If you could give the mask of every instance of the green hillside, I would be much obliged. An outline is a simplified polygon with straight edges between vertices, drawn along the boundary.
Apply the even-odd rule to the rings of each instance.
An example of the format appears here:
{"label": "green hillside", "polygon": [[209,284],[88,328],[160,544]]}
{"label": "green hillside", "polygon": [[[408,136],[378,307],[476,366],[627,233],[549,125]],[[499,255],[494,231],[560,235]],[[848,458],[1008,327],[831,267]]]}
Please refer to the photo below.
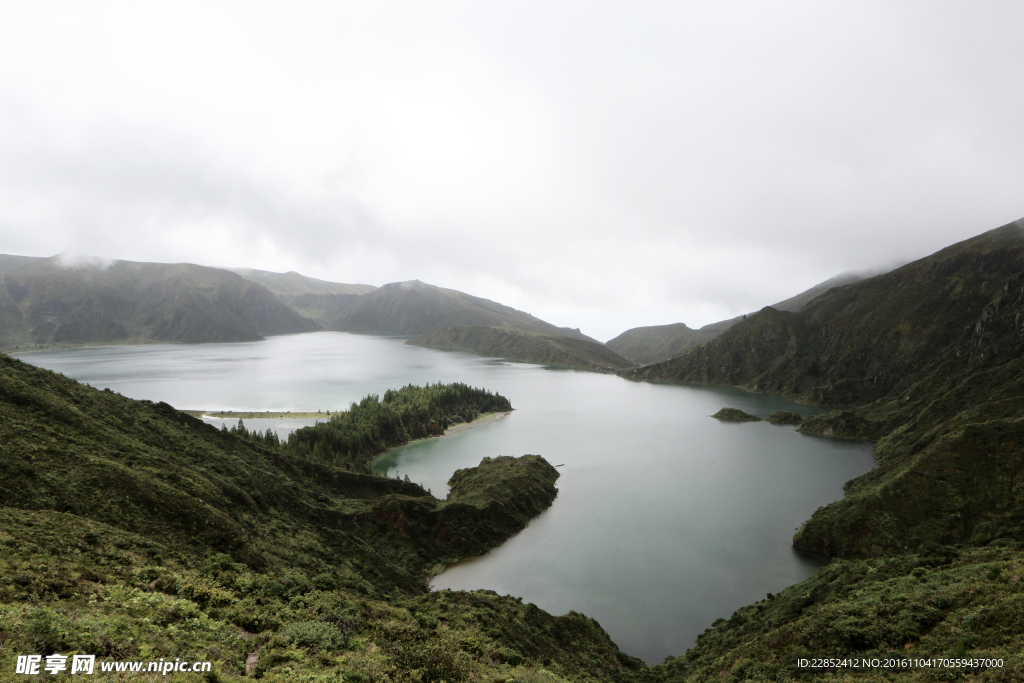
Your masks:
{"label": "green hillside", "polygon": [[[720,619],[699,637],[695,648],[648,671],[649,679],[669,682],[795,680],[832,681],[866,680],[871,681],[1018,681],[1024,673],[1024,637],[1019,616],[1024,606],[1020,583],[1024,570],[1024,553],[1019,546],[957,548],[932,544],[915,553],[868,560],[837,560],[816,572],[811,578],[738,610],[727,619]],[[828,664],[797,666],[799,661],[829,660]]]}
{"label": "green hillside", "polygon": [[393,335],[421,335],[452,326],[505,326],[571,338],[595,341],[575,329],[557,327],[526,313],[498,303],[453,290],[434,286],[415,280],[410,282],[391,283],[360,297],[344,310],[328,328],[333,330],[350,332]]}
{"label": "green hillside", "polygon": [[695,330],[682,323],[632,328],[605,343],[607,347],[639,364],[648,364],[671,358],[714,338],[718,334],[710,331]]}
{"label": "green hillside", "polygon": [[617,680],[642,665],[619,652],[596,623],[576,613],[554,618],[530,604],[486,591],[427,593],[425,580],[443,564],[483,552],[508,538],[554,500],[557,471],[538,456],[485,458],[479,467],[454,473],[449,498],[439,502],[413,483],[348,472],[321,465],[216,429],[163,404],[134,401],[0,355],[0,570],[8,580],[0,584],[0,679],[13,675],[15,654],[90,653],[106,660],[202,659],[215,662],[213,677],[181,675],[159,680],[237,680],[247,672],[271,681],[326,681]]}
{"label": "green hillside", "polygon": [[361,284],[348,284],[325,281],[305,276],[293,271],[285,273],[277,273],[246,268],[229,269],[246,279],[264,286],[280,300],[301,315],[314,321],[322,327],[327,327],[360,296],[376,290],[376,286]]}
{"label": "green hillside", "polygon": [[545,333],[534,332],[507,326],[453,326],[413,338],[406,343],[420,346],[467,351],[478,355],[545,365],[553,365],[605,372],[631,367],[634,363],[606,346],[595,341]]}
{"label": "green hillside", "polygon": [[261,284],[276,295],[293,297],[303,295],[330,295],[334,294],[349,295],[361,295],[377,290],[375,286],[363,284],[351,284],[326,281],[302,275],[294,271],[280,273],[248,268],[232,268],[226,269],[237,274],[247,280]]}
{"label": "green hillside", "polygon": [[23,349],[41,346],[107,343],[248,341],[260,339],[265,335],[311,331],[320,327],[287,307],[264,287],[224,270],[187,264],[164,264],[115,261],[108,264],[65,265],[60,258],[30,259],[9,257],[0,278],[0,348]]}
{"label": "green hillside", "polygon": [[780,302],[771,305],[772,309],[795,312],[800,310],[810,302],[833,288],[845,286],[863,280],[867,276],[856,273],[842,273],[814,286],[807,290]]}
{"label": "green hillside", "polygon": [[[681,323],[633,328],[624,332],[606,343],[609,348],[639,364],[658,363],[672,358],[715,338],[722,333],[746,319],[746,314],[709,324],[695,330]],[[854,273],[844,273],[831,278],[779,303],[774,304],[770,307],[777,310],[795,312],[832,288],[844,286],[862,280],[865,276]]]}
{"label": "green hillside", "polygon": [[[796,532],[795,547],[841,557],[805,581],[715,623],[689,652],[654,670],[667,680],[752,680],[803,677],[819,680],[1018,680],[1024,671],[1018,615],[1024,604],[1018,585],[1024,572],[1024,500],[1017,482],[1024,467],[1024,334],[1024,230],[1015,222],[878,277],[828,291],[795,313],[768,308],[743,320],[711,342],[665,362],[622,373],[642,380],[729,385],[794,396],[808,403],[854,406],[810,418],[800,428],[804,433],[876,440],[878,468],[846,484],[844,499],[820,509]],[[897,666],[852,668],[849,661],[823,669],[796,668],[798,657],[890,659]],[[931,658],[960,658],[960,663],[932,663]],[[1002,661],[1001,666],[985,666],[989,657]]]}
{"label": "green hillside", "polygon": [[845,499],[818,511],[796,535],[796,546],[839,556],[871,556],[917,548],[926,542],[984,544],[996,539],[1024,540],[1024,510],[1014,481],[1024,463],[1019,452],[1024,438],[1024,340],[1019,323],[1024,315],[1024,229],[1012,223],[883,275],[826,293],[795,314],[765,308],[711,342],[667,362],[624,373],[636,379],[734,385],[754,390],[792,395],[812,404],[861,406],[851,411],[830,413],[805,422],[801,431],[877,440],[878,468],[848,484]]}

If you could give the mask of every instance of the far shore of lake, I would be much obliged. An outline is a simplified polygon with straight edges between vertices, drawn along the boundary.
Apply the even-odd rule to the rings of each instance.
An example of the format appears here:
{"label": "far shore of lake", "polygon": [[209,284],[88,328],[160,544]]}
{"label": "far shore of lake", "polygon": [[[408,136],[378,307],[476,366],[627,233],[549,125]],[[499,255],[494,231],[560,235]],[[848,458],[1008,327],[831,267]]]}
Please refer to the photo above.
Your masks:
{"label": "far shore of lake", "polygon": [[197,410],[180,410],[196,418],[210,417],[215,418],[262,419],[326,419],[345,411],[320,411],[314,412],[292,411],[264,411],[260,412],[252,411],[219,411]]}

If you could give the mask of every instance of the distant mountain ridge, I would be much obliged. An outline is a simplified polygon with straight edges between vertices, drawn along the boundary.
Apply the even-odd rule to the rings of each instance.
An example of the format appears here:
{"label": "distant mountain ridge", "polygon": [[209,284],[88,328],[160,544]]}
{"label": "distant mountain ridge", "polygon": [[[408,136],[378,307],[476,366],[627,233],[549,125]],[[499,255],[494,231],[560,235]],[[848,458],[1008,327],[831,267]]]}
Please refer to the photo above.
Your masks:
{"label": "distant mountain ridge", "polygon": [[294,271],[279,273],[246,268],[227,269],[236,273],[246,279],[263,285],[282,301],[298,313],[314,321],[322,328],[326,328],[348,307],[353,304],[356,298],[377,289],[374,285],[336,283],[305,276]]}
{"label": "distant mountain ridge", "polygon": [[306,276],[294,271],[282,273],[246,268],[226,268],[225,270],[236,273],[245,279],[262,285],[275,294],[282,296],[319,295],[332,295],[336,294],[351,295],[361,295],[377,290],[376,286],[364,284],[352,284],[332,282]]}
{"label": "distant mountain ridge", "polygon": [[609,348],[639,364],[647,364],[671,358],[714,338],[719,333],[708,330],[695,330],[682,323],[632,328],[605,343]]}
{"label": "distant mountain ridge", "polygon": [[387,284],[355,300],[327,327],[332,330],[361,333],[410,336],[421,335],[454,326],[509,326],[521,329],[599,343],[575,329],[558,327],[529,314],[490,300],[414,280]]}
{"label": "distant mountain ridge", "polygon": [[794,539],[798,547],[841,556],[870,556],[916,548],[926,542],[983,544],[999,538],[1024,541],[1024,507],[1013,483],[1024,462],[1024,232],[1019,221],[951,246],[886,274],[826,292],[796,313],[766,308],[744,320],[715,339],[666,362],[621,372],[625,377],[642,380],[739,386],[750,390],[794,396],[809,403],[860,407],[816,417],[800,427],[805,432],[877,440],[878,468],[848,484],[845,499],[817,511]]}
{"label": "distant mountain ridge", "polygon": [[[103,343],[253,341],[269,334],[284,334],[324,329],[356,333],[422,337],[413,343],[529,362],[561,365],[605,371],[661,361],[684,352],[711,339],[738,322],[741,317],[692,330],[682,323],[630,329],[604,345],[573,328],[555,326],[530,314],[490,300],[415,280],[381,286],[329,282],[294,272],[280,273],[248,268],[211,268],[189,264],[138,263],[87,257],[32,257],[0,255],[0,348],[12,350],[59,344],[73,345]],[[796,308],[833,285],[857,279],[856,275],[841,275],[777,305]],[[587,343],[570,345],[557,340],[572,339]]]}
{"label": "distant mountain ridge", "polygon": [[479,355],[539,364],[570,367],[601,372],[609,372],[633,366],[633,362],[596,341],[532,331],[513,327],[464,325],[448,327],[413,338],[406,343],[413,345],[465,351]]}
{"label": "distant mountain ridge", "polygon": [[[742,315],[730,319],[708,324],[698,329],[693,329],[681,323],[633,328],[608,341],[606,346],[640,364],[656,363],[667,360],[709,341],[748,317]],[[865,279],[865,274],[851,272],[837,275],[794,296],[770,306],[776,310],[797,311],[832,288],[844,286]]]}
{"label": "distant mountain ridge", "polygon": [[[28,257],[0,254],[0,348],[19,350],[55,345],[162,342],[227,342],[260,340],[266,334],[286,334],[326,329],[355,333],[412,336],[436,333],[451,327],[493,328],[534,334],[529,340],[520,333],[506,339],[502,349],[521,361],[560,364],[597,369],[619,369],[633,364],[576,329],[562,328],[502,304],[454,290],[414,281],[375,286],[329,282],[292,272],[280,273],[243,268],[227,269],[184,264],[141,263],[85,257]],[[493,332],[486,347],[470,344],[465,334],[448,333],[446,346],[457,336],[467,351],[497,356]]]}
{"label": "distant mountain ridge", "polygon": [[9,348],[17,345],[102,343],[152,341],[191,342],[214,341],[253,341],[266,335],[312,331],[320,327],[282,303],[266,288],[227,271],[189,264],[168,264],[121,261],[67,264],[60,258],[6,257],[0,263],[0,343]]}

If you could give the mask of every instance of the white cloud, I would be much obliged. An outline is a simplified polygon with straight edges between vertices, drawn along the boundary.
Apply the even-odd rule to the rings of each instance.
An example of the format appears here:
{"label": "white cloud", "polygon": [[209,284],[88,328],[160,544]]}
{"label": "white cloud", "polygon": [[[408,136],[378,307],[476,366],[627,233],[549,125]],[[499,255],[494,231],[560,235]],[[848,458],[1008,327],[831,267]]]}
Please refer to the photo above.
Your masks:
{"label": "white cloud", "polygon": [[41,255],[73,250],[113,258],[246,266],[373,284],[417,278],[501,301],[606,339],[630,325],[683,321],[693,326],[772,303],[844,270],[917,257],[1021,216],[1024,93],[1018,86],[1024,55],[1017,33],[1024,11],[1018,3],[874,2],[840,5],[809,2],[652,3],[596,6],[590,3],[207,3],[18,5],[0,28],[0,251]]}

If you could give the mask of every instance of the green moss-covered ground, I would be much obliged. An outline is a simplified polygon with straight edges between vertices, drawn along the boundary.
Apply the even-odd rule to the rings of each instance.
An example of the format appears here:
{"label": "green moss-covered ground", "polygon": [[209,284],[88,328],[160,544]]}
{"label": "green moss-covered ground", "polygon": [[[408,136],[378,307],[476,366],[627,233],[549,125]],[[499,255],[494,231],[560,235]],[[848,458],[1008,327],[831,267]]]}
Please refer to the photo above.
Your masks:
{"label": "green moss-covered ground", "polygon": [[532,605],[490,593],[427,592],[427,579],[441,566],[483,552],[508,538],[554,500],[557,471],[537,456],[489,459],[457,476],[452,497],[441,503],[413,483],[338,470],[213,428],[166,405],[131,400],[0,355],[0,576],[0,679],[12,678],[17,654],[93,654],[109,660],[187,658],[214,661],[215,679],[236,680],[248,672],[272,681],[619,680],[643,666],[620,652],[595,622],[575,613],[555,618]]}
{"label": "green moss-covered ground", "polygon": [[[980,681],[1015,681],[1024,673],[1024,591],[1020,590],[1024,569],[1024,553],[1017,544],[983,548],[956,548],[933,544],[914,554],[902,554],[875,560],[839,560],[818,571],[813,577],[722,619],[700,637],[695,648],[655,669],[666,680],[845,680],[855,678],[897,681],[971,680]],[[817,669],[797,667],[800,659],[826,658],[867,660],[948,659],[1001,659],[1004,666],[839,666]]]}

